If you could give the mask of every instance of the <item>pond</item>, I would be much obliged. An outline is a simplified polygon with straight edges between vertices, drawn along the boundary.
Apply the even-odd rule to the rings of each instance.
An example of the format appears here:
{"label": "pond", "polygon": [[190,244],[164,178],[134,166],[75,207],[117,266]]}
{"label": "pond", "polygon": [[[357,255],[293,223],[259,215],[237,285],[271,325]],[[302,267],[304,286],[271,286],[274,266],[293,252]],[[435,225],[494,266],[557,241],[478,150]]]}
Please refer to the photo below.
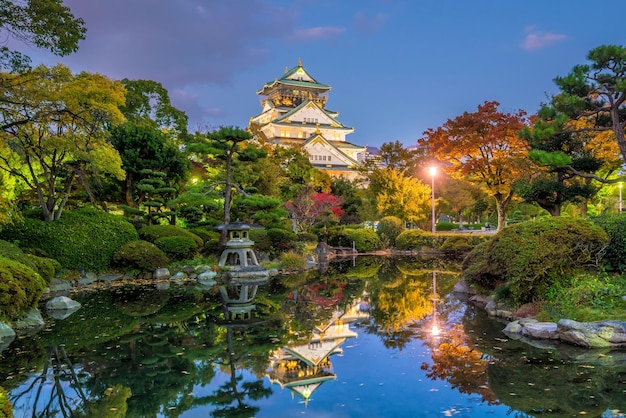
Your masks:
{"label": "pond", "polygon": [[267,282],[244,286],[208,287],[192,282],[152,285],[120,284],[108,289],[72,295],[83,307],[65,319],[46,318],[46,327],[34,336],[18,338],[0,354],[0,381],[14,404],[14,417],[253,417],[527,417],[622,416],[626,408],[626,352],[595,350],[514,340],[501,333],[505,324],[488,317],[453,292],[461,264],[457,261],[426,257],[361,257],[333,263],[323,270],[270,278]]}

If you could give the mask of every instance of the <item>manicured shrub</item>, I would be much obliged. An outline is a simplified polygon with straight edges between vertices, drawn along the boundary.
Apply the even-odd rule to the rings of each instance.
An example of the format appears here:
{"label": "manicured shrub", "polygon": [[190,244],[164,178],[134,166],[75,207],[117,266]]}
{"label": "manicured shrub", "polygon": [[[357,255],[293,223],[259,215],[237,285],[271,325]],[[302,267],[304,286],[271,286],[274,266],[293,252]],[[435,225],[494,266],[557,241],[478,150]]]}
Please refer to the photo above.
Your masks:
{"label": "manicured shrub", "polygon": [[270,252],[272,249],[272,242],[268,234],[266,229],[253,229],[249,231],[249,237],[254,243],[254,248],[259,251],[266,252]]}
{"label": "manicured shrub", "polygon": [[197,243],[192,238],[185,236],[165,236],[167,237],[162,237],[155,240],[154,244],[166,254],[169,258],[176,260],[180,260],[188,258],[192,258],[197,248]]}
{"label": "manicured shrub", "polygon": [[139,235],[141,239],[154,243],[158,239],[163,237],[184,236],[191,238],[196,244],[196,248],[201,248],[204,244],[204,243],[201,237],[186,229],[173,225],[151,225],[143,227],[139,231]]}
{"label": "manicured shrub", "polygon": [[466,235],[453,235],[447,237],[443,243],[439,248],[439,250],[448,253],[456,254],[468,252],[474,248],[470,242],[470,238]]}
{"label": "manicured shrub", "polygon": [[64,212],[62,217],[58,221],[46,222],[36,219],[24,219],[23,223],[6,227],[0,232],[0,238],[17,244],[27,252],[38,252],[56,260],[66,269],[83,269],[99,272],[108,268],[111,263],[114,252],[125,243],[137,239],[138,235],[132,224],[122,217],[91,208],[84,208],[77,210]]}
{"label": "manicured shrub", "polygon": [[357,251],[363,252],[364,251],[374,251],[382,249],[383,245],[381,240],[377,233],[373,229],[369,228],[350,229],[346,228],[345,233],[350,245],[354,242],[354,246],[356,247]]}
{"label": "manicured shrub", "polygon": [[0,257],[0,314],[8,318],[14,318],[28,308],[36,306],[45,288],[46,284],[45,280],[33,269],[19,262],[2,257]]}
{"label": "manicured shrub", "polygon": [[291,231],[283,229],[275,228],[267,229],[267,235],[271,242],[272,247],[276,250],[281,252],[291,250],[295,248],[295,243],[297,240],[296,234]]}
{"label": "manicured shrub", "polygon": [[396,248],[400,250],[419,250],[426,246],[428,241],[427,234],[426,232],[420,229],[410,229],[402,232],[396,239]]}
{"label": "manicured shrub", "polygon": [[508,227],[499,232],[494,238],[474,249],[464,263],[463,278],[489,291],[503,284],[509,287],[515,303],[520,304],[537,301],[545,297],[546,290],[556,282],[565,280],[575,272],[598,262],[599,257],[609,240],[604,230],[588,221],[579,219],[555,217],[523,222]]}
{"label": "manicured shrub", "polygon": [[607,214],[591,218],[591,220],[594,224],[598,225],[604,229],[608,235],[610,240],[604,256],[604,266],[607,270],[614,271],[618,271],[622,273],[626,271],[626,215],[618,214]]}
{"label": "manicured shrub", "polygon": [[206,227],[201,227],[197,228],[194,228],[189,231],[199,236],[204,242],[203,248],[201,250],[202,253],[206,255],[210,254],[214,254],[219,252],[219,246],[220,232]]}
{"label": "manicured shrub", "polygon": [[114,265],[131,270],[138,270],[144,272],[151,272],[159,268],[165,267],[170,261],[166,254],[155,245],[149,242],[141,240],[136,240],[127,243],[118,249],[113,256]]}
{"label": "manicured shrub", "polygon": [[382,218],[379,222],[377,230],[383,244],[384,245],[392,247],[395,247],[396,243],[396,239],[404,230],[404,222],[400,218],[393,216],[387,216]]}

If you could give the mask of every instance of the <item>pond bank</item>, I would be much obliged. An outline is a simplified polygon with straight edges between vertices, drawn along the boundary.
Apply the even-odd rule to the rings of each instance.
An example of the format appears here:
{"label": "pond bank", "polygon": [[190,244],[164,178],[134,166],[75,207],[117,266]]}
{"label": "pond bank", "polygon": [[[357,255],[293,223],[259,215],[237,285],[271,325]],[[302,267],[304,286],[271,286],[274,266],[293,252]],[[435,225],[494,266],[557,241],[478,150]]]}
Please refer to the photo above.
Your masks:
{"label": "pond bank", "polygon": [[515,316],[513,312],[507,309],[503,304],[493,301],[490,297],[476,294],[464,281],[460,281],[454,288],[455,292],[467,295],[467,301],[477,306],[484,308],[490,316],[509,321],[502,332],[510,338],[522,339],[534,345],[531,340],[544,341],[557,341],[587,348],[617,348],[622,349],[626,348],[626,322],[609,320],[589,322],[580,322],[569,319],[561,319],[557,322],[544,322],[531,318],[520,318]]}

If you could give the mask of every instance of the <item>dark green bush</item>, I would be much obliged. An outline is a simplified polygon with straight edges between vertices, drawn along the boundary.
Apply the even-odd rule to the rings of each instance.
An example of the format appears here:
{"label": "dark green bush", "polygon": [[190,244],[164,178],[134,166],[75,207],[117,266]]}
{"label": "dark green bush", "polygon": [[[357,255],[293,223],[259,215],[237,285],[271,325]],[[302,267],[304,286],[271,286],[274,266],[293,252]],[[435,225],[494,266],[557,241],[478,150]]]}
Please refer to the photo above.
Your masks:
{"label": "dark green bush", "polygon": [[618,271],[622,273],[626,271],[626,215],[622,214],[606,214],[591,218],[591,220],[594,224],[598,225],[604,229],[608,235],[610,240],[604,256],[605,268],[610,271]]}
{"label": "dark green bush", "polygon": [[219,246],[220,232],[208,227],[200,227],[189,230],[193,233],[199,236],[204,241],[204,245],[201,251],[204,254],[214,254],[219,252]]}
{"label": "dark green bush", "polygon": [[28,308],[36,306],[45,288],[46,284],[45,280],[33,269],[21,263],[4,257],[0,257],[0,314],[5,317],[12,319]]}
{"label": "dark green bush", "polygon": [[448,236],[443,243],[439,248],[439,250],[448,253],[452,253],[456,254],[460,253],[469,252],[473,247],[470,241],[470,237],[466,235],[455,235],[451,236]]}
{"label": "dark green bush", "polygon": [[316,243],[318,242],[318,238],[317,234],[311,233],[307,233],[306,232],[298,234],[298,238],[300,241],[307,242],[312,242]]}
{"label": "dark green bush", "polygon": [[282,229],[276,228],[267,229],[267,235],[271,242],[273,249],[282,252],[292,250],[295,248],[295,243],[297,240],[296,234],[289,230]]}
{"label": "dark green bush", "polygon": [[58,261],[64,269],[83,269],[99,272],[108,268],[111,263],[113,254],[117,249],[126,243],[138,239],[138,234],[132,225],[122,217],[111,214],[91,208],[84,208],[73,211],[66,211],[58,221],[46,222],[35,219],[24,219],[23,223],[6,227],[0,233],[0,238],[18,244],[24,251],[43,254]]}
{"label": "dark green bush", "polygon": [[143,227],[139,231],[139,235],[141,239],[154,243],[158,239],[163,237],[184,236],[191,238],[196,244],[196,248],[201,248],[204,244],[204,243],[201,237],[183,228],[173,225],[151,225]]}
{"label": "dark green bush", "polygon": [[471,283],[475,284],[486,290],[493,290],[500,285],[504,284],[510,288],[514,301],[519,304],[538,301],[544,298],[546,290],[555,282],[565,280],[575,272],[599,262],[599,257],[608,242],[608,237],[602,228],[586,220],[558,217],[522,222],[503,229],[491,240],[473,250],[463,264],[463,277]]}
{"label": "dark green bush", "polygon": [[391,247],[395,247],[396,243],[396,239],[404,230],[404,222],[400,218],[393,216],[386,216],[381,219],[378,225],[377,230],[383,244]]}
{"label": "dark green bush", "polygon": [[450,222],[437,222],[436,225],[436,230],[439,231],[450,231],[454,229],[458,229],[459,228],[459,224]]}
{"label": "dark green bush", "polygon": [[192,258],[197,248],[197,243],[192,238],[185,236],[167,236],[156,239],[154,243],[158,248],[165,252],[166,255],[172,259],[177,260]]}
{"label": "dark green bush", "polygon": [[151,272],[159,268],[165,267],[170,261],[166,254],[155,245],[149,242],[141,240],[136,240],[127,243],[118,249],[113,256],[114,265],[131,270],[138,270],[144,272]]}
{"label": "dark green bush", "polygon": [[357,251],[363,252],[364,251],[374,251],[382,249],[383,245],[381,240],[377,233],[373,229],[369,228],[350,229],[346,228],[345,233],[351,247],[353,241]]}
{"label": "dark green bush", "polygon": [[253,229],[249,231],[249,237],[254,243],[254,248],[259,251],[266,252],[270,252],[272,249],[272,242],[268,234],[266,229]]}

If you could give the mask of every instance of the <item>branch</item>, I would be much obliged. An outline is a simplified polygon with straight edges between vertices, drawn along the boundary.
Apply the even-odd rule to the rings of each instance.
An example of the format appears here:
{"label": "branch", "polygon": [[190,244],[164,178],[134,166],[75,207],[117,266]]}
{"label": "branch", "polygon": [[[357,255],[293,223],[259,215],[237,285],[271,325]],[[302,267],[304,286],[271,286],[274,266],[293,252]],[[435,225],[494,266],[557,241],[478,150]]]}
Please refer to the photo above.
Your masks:
{"label": "branch", "polygon": [[608,179],[602,178],[594,174],[581,172],[575,169],[571,166],[566,167],[576,175],[581,177],[586,178],[594,179],[602,183],[606,184],[610,184],[617,183],[621,181],[621,179]]}
{"label": "branch", "polygon": [[[222,184],[227,185],[227,181],[219,181],[221,182],[217,182],[210,186],[208,186],[209,190],[209,192],[206,192],[205,195],[208,194],[208,193],[214,191],[217,186]],[[246,197],[250,197],[250,195],[246,192],[239,186],[235,184],[231,184],[230,186],[238,191],[243,195]]]}

